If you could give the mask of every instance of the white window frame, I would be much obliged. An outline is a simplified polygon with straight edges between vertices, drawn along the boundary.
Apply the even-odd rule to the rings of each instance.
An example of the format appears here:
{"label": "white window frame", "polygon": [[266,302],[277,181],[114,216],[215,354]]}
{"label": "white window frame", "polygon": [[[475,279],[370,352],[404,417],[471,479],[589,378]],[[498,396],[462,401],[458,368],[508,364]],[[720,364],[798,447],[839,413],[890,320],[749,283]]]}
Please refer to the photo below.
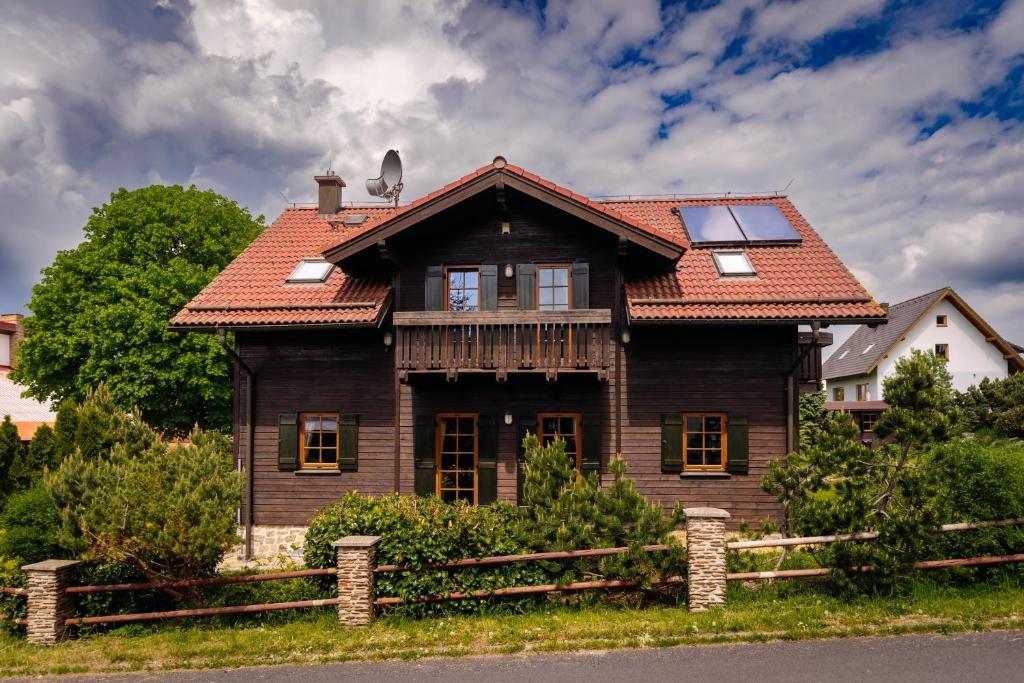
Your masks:
{"label": "white window frame", "polygon": [[[756,271],[747,253],[741,250],[713,250],[712,255],[717,270],[720,276],[727,277],[749,277],[756,276]],[[723,261],[723,257],[741,257],[746,267],[746,270],[740,271],[734,270]]]}

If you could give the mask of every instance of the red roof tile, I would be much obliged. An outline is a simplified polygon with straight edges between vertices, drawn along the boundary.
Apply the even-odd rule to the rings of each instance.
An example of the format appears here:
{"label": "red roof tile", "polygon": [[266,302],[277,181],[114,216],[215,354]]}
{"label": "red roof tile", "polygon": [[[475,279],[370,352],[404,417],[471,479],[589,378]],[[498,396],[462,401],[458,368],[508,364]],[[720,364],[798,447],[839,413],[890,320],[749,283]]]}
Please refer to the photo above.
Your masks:
{"label": "red roof tile", "polygon": [[394,208],[378,206],[344,208],[338,215],[337,228],[319,216],[317,208],[289,208],[251,244],[170,322],[173,327],[191,327],[336,324],[373,323],[379,318],[390,294],[390,284],[350,278],[335,268],[324,284],[287,284],[286,280],[302,258],[319,258],[325,243],[333,241],[339,233],[351,232],[338,222],[348,215],[363,214],[370,221],[394,212]]}
{"label": "red roof tile", "polygon": [[676,264],[676,271],[626,283],[628,311],[632,320],[860,319],[884,317],[884,312],[786,197],[756,198],[727,197],[710,199],[676,199],[609,201],[607,205],[685,240],[686,236],[680,219],[672,210],[681,206],[701,206],[735,204],[775,204],[802,238],[798,245],[750,246],[744,248],[756,272],[756,277],[720,277],[713,261],[711,248],[691,247]]}

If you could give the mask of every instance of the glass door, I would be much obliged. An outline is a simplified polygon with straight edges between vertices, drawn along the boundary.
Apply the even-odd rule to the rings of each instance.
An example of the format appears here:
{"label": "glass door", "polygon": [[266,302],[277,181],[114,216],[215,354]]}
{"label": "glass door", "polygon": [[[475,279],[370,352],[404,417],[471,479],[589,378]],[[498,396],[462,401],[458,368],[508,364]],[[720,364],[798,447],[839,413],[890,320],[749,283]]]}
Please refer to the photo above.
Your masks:
{"label": "glass door", "polygon": [[442,414],[437,417],[436,485],[435,490],[437,495],[445,501],[463,500],[475,505],[477,501],[477,414]]}

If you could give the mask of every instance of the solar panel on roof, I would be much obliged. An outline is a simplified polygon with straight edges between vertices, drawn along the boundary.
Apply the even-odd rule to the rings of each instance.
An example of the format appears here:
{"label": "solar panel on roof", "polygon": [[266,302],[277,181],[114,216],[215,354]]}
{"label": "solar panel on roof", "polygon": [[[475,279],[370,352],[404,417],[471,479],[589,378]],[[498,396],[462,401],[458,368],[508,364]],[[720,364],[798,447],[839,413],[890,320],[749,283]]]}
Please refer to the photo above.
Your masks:
{"label": "solar panel on roof", "polygon": [[679,212],[687,232],[692,242],[742,242],[746,240],[739,227],[726,206],[700,206],[698,207],[680,207]]}
{"label": "solar panel on roof", "polygon": [[783,215],[777,206],[770,204],[759,204],[755,205],[730,205],[729,208],[746,237],[749,241],[770,241],[799,240],[800,236],[789,222]]}

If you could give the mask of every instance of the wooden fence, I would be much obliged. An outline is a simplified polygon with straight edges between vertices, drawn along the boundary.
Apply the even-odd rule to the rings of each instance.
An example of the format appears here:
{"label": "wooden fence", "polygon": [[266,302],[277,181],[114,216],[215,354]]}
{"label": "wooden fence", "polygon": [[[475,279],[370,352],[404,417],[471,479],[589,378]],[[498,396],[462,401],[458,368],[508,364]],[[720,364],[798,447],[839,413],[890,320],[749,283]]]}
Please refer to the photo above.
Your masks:
{"label": "wooden fence", "polygon": [[[2,617],[4,621],[27,627],[29,641],[51,645],[75,626],[241,614],[331,606],[337,606],[340,621],[347,626],[368,623],[382,606],[595,590],[624,590],[661,586],[688,586],[691,610],[697,600],[696,592],[703,592],[703,606],[723,605],[725,582],[823,577],[833,569],[827,567],[756,572],[726,572],[725,551],[824,544],[845,541],[869,541],[879,537],[876,532],[725,542],[724,511],[705,508],[687,510],[687,542],[689,554],[687,576],[673,576],[648,584],[627,580],[596,580],[557,584],[529,585],[407,598],[376,595],[375,576],[390,573],[492,567],[526,562],[557,561],[606,557],[631,552],[627,547],[533,553],[464,559],[441,563],[410,565],[376,565],[377,537],[348,537],[337,542],[337,567],[159,582],[86,585],[71,585],[72,568],[77,562],[53,560],[24,567],[29,577],[28,588],[1,586],[1,594],[28,598],[28,618]],[[294,579],[319,576],[336,576],[339,596],[325,599],[81,617],[74,615],[73,596],[109,592],[164,590]],[[908,570],[927,570],[1024,562],[1024,552],[1010,555],[919,561],[903,567]],[[942,532],[961,532],[980,529],[1024,525],[1024,518],[993,521],[943,525]],[[658,544],[643,546],[642,552],[665,552],[670,545]],[[692,546],[697,538],[703,551],[711,550],[713,558],[699,557]],[[874,571],[869,565],[847,570],[863,573]]]}

